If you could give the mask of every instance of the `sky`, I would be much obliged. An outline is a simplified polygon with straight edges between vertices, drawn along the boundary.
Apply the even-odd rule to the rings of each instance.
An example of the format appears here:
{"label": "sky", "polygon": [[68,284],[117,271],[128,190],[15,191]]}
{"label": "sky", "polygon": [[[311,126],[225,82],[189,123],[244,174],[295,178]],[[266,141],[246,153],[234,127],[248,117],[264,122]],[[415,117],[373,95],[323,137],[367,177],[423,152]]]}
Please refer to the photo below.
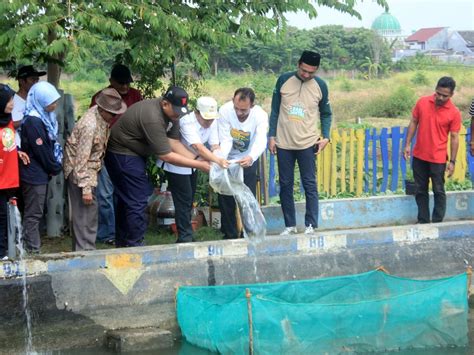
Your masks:
{"label": "sky", "polygon": [[[449,27],[453,30],[474,30],[474,0],[387,0],[390,8],[389,12],[397,18],[400,23],[403,34],[409,34],[421,28],[432,27]],[[317,7],[318,17],[310,20],[305,13],[293,14],[287,14],[286,17],[290,25],[303,29],[308,29],[319,26],[333,24],[342,25],[346,27],[361,27],[370,28],[373,21],[377,16],[383,13],[384,9],[371,0],[365,0],[363,1],[358,1],[357,10],[362,16],[362,21],[356,18],[351,16],[326,7]]]}

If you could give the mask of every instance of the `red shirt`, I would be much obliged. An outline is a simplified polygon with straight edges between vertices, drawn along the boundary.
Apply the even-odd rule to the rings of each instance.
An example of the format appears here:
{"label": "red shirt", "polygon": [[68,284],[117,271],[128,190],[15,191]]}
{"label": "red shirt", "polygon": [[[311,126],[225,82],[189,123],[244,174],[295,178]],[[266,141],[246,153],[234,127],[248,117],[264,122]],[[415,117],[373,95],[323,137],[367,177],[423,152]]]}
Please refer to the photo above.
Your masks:
{"label": "red shirt", "polygon": [[15,140],[15,132],[12,119],[5,127],[0,128],[0,135],[1,139],[0,144],[0,189],[18,188],[19,184],[19,172],[17,148]]}
{"label": "red shirt", "polygon": [[434,95],[421,97],[416,104],[412,112],[412,117],[418,121],[417,136],[415,145],[413,151],[413,156],[425,161],[436,163],[446,163],[447,159],[447,148],[448,136],[450,132],[459,132],[461,127],[461,113],[453,103],[449,99],[443,106],[436,107]]}
{"label": "red shirt", "polygon": [[[129,88],[128,92],[124,95],[120,94],[122,98],[122,100],[126,103],[127,107],[128,108],[133,105],[133,104],[142,100],[143,100],[143,98],[139,90],[133,88]],[[91,107],[96,105],[96,100],[95,102],[97,95],[102,91],[100,91],[93,95],[90,106]],[[119,116],[118,116],[114,118],[110,124],[110,126],[114,126],[112,125],[121,117]],[[108,87],[111,88],[111,86]]]}

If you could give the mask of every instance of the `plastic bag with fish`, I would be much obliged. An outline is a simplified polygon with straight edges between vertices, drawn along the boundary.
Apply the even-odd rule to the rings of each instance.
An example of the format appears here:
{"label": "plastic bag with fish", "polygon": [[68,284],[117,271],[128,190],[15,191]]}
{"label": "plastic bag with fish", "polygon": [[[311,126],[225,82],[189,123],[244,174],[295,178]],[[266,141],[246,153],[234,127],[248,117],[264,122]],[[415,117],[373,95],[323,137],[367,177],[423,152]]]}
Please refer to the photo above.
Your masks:
{"label": "plastic bag with fish", "polygon": [[236,161],[230,161],[230,165],[228,169],[223,169],[218,165],[212,162],[209,177],[209,181],[212,188],[219,194],[233,196],[239,208],[244,230],[244,236],[247,238],[264,238],[266,231],[266,222],[257,200],[250,189],[244,184],[243,173],[243,169]]}

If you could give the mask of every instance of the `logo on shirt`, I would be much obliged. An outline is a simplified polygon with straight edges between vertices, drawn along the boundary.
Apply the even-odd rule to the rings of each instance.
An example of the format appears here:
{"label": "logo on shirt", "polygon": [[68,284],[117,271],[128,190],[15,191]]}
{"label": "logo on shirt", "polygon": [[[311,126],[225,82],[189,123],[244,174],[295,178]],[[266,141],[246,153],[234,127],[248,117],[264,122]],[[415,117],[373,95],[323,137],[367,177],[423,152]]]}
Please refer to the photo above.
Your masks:
{"label": "logo on shirt", "polygon": [[1,130],[1,134],[3,149],[5,151],[10,152],[16,149],[15,138],[15,133],[12,129],[7,127],[8,128],[4,128]]}
{"label": "logo on shirt", "polygon": [[43,144],[43,140],[41,138],[38,138],[38,140],[37,138],[35,142],[37,146],[38,144],[39,146]]}
{"label": "logo on shirt", "polygon": [[305,114],[305,109],[303,104],[299,103],[296,103],[291,106],[290,107],[288,111],[288,119],[292,121],[295,121],[300,122],[304,120]]}
{"label": "logo on shirt", "polygon": [[250,143],[250,132],[247,132],[243,131],[233,128],[231,131],[231,135],[233,139],[233,148],[241,152],[244,152],[248,150]]}

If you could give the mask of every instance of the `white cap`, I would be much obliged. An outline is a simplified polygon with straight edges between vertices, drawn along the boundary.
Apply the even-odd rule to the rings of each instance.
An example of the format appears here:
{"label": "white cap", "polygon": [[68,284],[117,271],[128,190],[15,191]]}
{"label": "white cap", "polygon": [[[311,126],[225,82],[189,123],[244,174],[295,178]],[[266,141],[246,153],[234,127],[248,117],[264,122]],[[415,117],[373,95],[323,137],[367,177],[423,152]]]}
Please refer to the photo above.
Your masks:
{"label": "white cap", "polygon": [[211,97],[200,97],[199,99],[198,97],[196,108],[200,113],[203,118],[207,120],[211,120],[219,118],[219,114],[217,108],[217,103],[215,99]]}

